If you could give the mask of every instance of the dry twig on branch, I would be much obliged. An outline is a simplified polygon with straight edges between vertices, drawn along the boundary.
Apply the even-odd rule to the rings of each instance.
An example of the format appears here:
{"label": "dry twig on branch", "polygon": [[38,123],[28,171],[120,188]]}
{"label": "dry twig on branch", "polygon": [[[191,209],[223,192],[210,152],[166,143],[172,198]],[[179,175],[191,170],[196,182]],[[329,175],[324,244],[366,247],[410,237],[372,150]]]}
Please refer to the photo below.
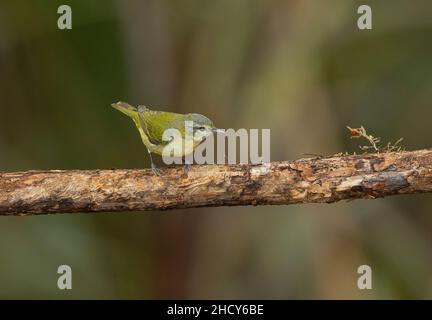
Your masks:
{"label": "dry twig on branch", "polygon": [[18,215],[72,212],[98,212],[121,211],[156,210],[197,207],[249,205],[273,205],[307,203],[325,203],[362,198],[369,199],[398,194],[408,194],[432,192],[432,149],[414,151],[312,158],[258,165],[194,165],[186,178],[181,167],[163,168],[161,177],[154,175],[151,170],[82,170],[62,171],[56,170],[7,173],[0,173],[0,215]]}

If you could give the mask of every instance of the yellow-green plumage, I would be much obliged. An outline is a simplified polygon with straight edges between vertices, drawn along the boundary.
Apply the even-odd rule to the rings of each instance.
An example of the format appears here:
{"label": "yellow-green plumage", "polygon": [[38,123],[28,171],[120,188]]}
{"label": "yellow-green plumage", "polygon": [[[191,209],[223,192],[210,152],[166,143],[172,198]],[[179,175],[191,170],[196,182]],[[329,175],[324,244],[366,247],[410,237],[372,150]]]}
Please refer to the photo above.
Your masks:
{"label": "yellow-green plumage", "polygon": [[[138,109],[124,102],[112,103],[112,107],[129,116],[134,122],[140,133],[142,141],[149,151],[157,154],[162,155],[164,148],[169,144],[177,147],[176,150],[179,150],[175,156],[185,156],[189,154],[208,136],[213,132],[218,130],[214,126],[211,120],[202,115],[193,113],[189,114],[180,114],[176,113],[151,110],[143,106],[139,106]],[[180,133],[182,138],[169,141],[163,141],[163,135],[166,129],[177,129]],[[193,143],[189,144],[185,143],[186,132],[185,131],[185,121],[193,121]],[[154,167],[153,160],[152,167]]]}

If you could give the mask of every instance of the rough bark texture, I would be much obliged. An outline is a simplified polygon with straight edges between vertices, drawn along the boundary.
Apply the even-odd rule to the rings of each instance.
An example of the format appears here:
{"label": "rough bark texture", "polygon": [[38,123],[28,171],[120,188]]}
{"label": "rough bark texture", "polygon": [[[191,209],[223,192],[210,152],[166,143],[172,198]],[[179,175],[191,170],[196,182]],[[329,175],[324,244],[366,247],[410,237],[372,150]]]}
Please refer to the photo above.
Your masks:
{"label": "rough bark texture", "polygon": [[162,169],[162,176],[155,176],[150,169],[140,170],[102,170],[88,171],[82,170],[62,171],[58,170],[0,173],[0,215],[16,215],[76,212],[155,210],[210,206],[254,205],[279,205],[284,204],[332,202],[362,198],[368,199],[397,194],[407,194],[432,192],[432,149],[409,152],[370,154],[336,157],[312,158],[258,165],[211,165],[193,166],[186,177],[181,167],[168,168]]}

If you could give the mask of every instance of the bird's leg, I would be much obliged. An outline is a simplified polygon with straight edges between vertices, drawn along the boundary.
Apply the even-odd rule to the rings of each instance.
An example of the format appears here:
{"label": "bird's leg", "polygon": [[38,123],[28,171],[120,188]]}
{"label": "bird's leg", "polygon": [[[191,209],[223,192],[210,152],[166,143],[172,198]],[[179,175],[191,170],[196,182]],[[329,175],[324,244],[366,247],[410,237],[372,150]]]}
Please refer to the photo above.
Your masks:
{"label": "bird's leg", "polygon": [[149,154],[151,164],[151,168],[154,174],[158,176],[162,175],[161,174],[161,172],[159,168],[157,168],[157,167],[154,163],[152,159],[152,156],[150,150],[147,149]]}
{"label": "bird's leg", "polygon": [[184,171],[185,175],[188,175],[188,173],[190,170],[192,166],[192,163],[188,161],[186,157],[184,158],[185,160]]}
{"label": "bird's leg", "polygon": [[192,166],[193,165],[189,163],[185,163],[184,167],[184,171],[187,176],[188,174],[188,173],[190,170]]}

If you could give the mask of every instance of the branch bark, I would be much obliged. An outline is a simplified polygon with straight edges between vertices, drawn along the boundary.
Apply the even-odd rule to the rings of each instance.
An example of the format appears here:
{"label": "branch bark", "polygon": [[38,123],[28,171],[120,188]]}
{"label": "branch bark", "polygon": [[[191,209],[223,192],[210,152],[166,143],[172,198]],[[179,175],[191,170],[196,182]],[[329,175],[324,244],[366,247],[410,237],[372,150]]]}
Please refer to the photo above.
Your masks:
{"label": "branch bark", "polygon": [[150,169],[138,170],[81,170],[63,171],[59,170],[0,173],[0,215],[19,215],[73,212],[94,212],[156,210],[197,207],[248,205],[273,205],[307,203],[325,203],[362,198],[369,199],[399,194],[410,194],[432,192],[432,148],[409,152],[387,153],[312,158],[258,165],[194,165],[186,177],[181,166],[162,169],[162,176],[154,176]]}

